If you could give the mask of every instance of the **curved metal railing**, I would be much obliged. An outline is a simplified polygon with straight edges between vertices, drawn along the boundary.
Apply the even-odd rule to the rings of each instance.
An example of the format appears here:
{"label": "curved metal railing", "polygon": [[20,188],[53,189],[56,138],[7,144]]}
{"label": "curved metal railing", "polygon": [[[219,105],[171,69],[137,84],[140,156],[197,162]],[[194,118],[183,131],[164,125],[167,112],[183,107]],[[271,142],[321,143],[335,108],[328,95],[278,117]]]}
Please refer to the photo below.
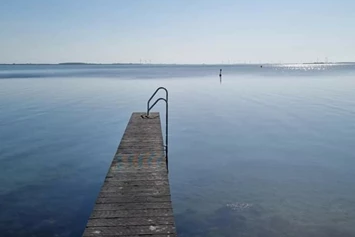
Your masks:
{"label": "curved metal railing", "polygon": [[[160,87],[156,89],[156,90],[150,98],[147,103],[147,116],[149,116],[149,113],[152,108],[160,101],[165,101],[166,105],[166,120],[165,139],[165,150],[166,160],[167,170],[168,168],[168,90],[164,87]],[[161,97],[156,100],[151,106],[150,104],[151,100],[152,100],[159,90],[164,90],[166,94],[166,97],[164,98]]]}

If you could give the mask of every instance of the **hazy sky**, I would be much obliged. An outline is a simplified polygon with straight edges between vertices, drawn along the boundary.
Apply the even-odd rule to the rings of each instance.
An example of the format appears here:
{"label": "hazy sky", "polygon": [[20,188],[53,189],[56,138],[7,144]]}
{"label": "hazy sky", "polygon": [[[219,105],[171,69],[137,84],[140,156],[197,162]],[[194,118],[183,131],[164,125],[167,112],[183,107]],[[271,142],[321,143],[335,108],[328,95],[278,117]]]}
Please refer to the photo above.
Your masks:
{"label": "hazy sky", "polygon": [[19,63],[23,62],[44,63],[54,63],[67,61],[104,62],[129,62],[150,61],[154,63],[192,63],[263,62],[306,62],[323,60],[328,57],[330,61],[355,61],[355,0],[296,0],[292,1],[284,0],[173,0],[43,0],[0,0],[0,63]]}

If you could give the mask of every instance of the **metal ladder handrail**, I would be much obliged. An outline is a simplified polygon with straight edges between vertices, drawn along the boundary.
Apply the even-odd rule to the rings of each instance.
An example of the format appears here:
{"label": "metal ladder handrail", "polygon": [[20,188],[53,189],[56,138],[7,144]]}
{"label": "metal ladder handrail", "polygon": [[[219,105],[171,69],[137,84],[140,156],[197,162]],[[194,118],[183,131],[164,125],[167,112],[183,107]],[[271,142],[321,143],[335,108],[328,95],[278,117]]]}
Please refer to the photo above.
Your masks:
{"label": "metal ladder handrail", "polygon": [[[152,108],[160,101],[162,100],[165,101],[166,105],[166,125],[165,134],[165,149],[166,161],[167,171],[168,169],[168,90],[164,87],[160,87],[156,89],[156,90],[150,98],[147,103],[147,116],[149,116],[149,113]],[[151,99],[152,100],[159,90],[164,90],[166,93],[166,98],[162,98],[162,97],[159,98],[150,106]]]}

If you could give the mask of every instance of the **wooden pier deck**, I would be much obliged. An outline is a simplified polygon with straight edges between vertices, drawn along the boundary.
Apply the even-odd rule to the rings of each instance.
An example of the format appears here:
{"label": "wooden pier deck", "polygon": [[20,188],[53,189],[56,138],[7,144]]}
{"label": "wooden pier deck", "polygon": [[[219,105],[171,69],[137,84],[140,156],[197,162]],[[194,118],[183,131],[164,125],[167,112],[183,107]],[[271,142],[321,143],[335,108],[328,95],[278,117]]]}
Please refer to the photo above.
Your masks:
{"label": "wooden pier deck", "polygon": [[102,236],[109,237],[118,236],[131,237],[135,236],[168,237],[176,237],[176,233],[172,208],[168,176],[159,113],[150,113],[150,118],[142,118],[143,113],[133,113],[128,124],[120,144],[113,160],[95,204],[94,208],[89,219],[85,230],[83,236]]}

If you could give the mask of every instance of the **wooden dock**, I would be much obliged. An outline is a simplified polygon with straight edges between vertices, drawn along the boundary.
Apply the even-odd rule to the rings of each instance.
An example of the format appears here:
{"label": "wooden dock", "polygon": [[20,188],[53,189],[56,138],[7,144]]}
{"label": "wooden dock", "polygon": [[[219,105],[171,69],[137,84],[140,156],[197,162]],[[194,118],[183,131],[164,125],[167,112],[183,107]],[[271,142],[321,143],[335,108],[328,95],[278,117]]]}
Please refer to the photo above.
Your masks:
{"label": "wooden dock", "polygon": [[133,113],[129,122],[96,201],[94,208],[89,219],[85,230],[82,236],[103,236],[107,237],[120,236],[131,237],[135,236],[170,237],[176,237],[176,233],[173,214],[168,177],[160,119],[159,113],[150,113],[150,118],[143,118],[145,113]]}

